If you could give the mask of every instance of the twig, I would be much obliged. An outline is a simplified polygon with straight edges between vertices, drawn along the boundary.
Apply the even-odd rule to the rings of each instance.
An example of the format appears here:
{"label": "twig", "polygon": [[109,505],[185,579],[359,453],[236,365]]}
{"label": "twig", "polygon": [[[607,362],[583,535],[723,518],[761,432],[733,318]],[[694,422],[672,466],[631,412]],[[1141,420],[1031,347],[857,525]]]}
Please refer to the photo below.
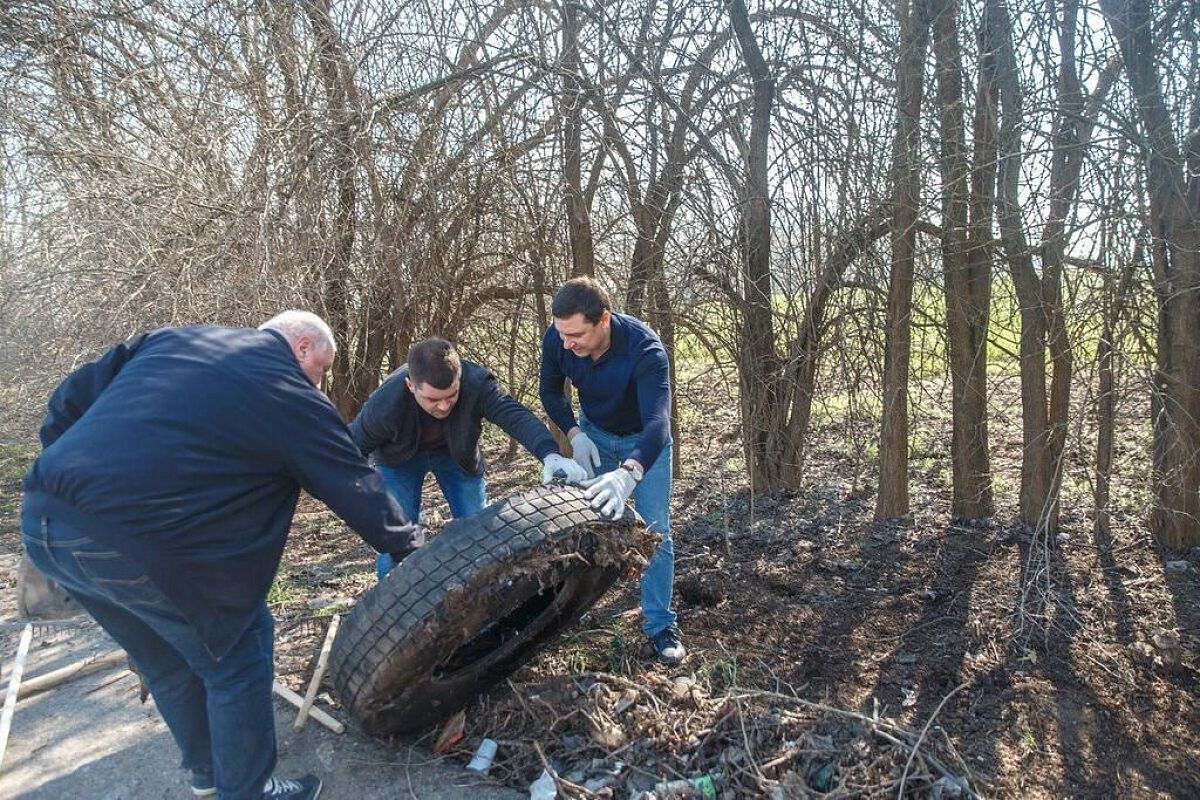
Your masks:
{"label": "twig", "polygon": [[123,650],[114,650],[101,655],[93,655],[47,673],[33,677],[23,683],[19,689],[18,699],[23,699],[28,696],[112,665],[124,662],[126,657]]}
{"label": "twig", "polygon": [[317,664],[294,723],[294,729],[298,731],[303,727],[315,700],[320,687],[321,681],[327,669],[331,650],[340,622],[340,615],[334,614],[331,619],[318,659]]}
{"label": "twig", "polygon": [[948,701],[963,689],[967,687],[970,683],[962,683],[944,697],[926,722],[912,748],[901,777],[897,798],[903,798],[903,793],[906,780],[913,761],[928,731],[934,720]]}
{"label": "twig", "polygon": [[595,797],[595,793],[558,775],[547,759],[538,742],[534,741],[532,744],[546,772],[557,785],[561,788],[568,789],[582,796],[589,797]]}
{"label": "twig", "polygon": [[746,730],[744,715],[741,708],[740,701],[735,700],[738,715],[739,725],[742,735],[747,755],[759,781],[765,780],[766,778],[758,764],[754,754],[753,749]]}
{"label": "twig", "polygon": [[[896,725],[855,712],[830,706],[781,693],[764,690],[754,690],[741,687],[731,687],[731,691],[741,692],[740,697],[748,697],[756,695],[770,697],[794,703],[817,710],[859,720],[867,724],[876,734],[901,747],[910,748],[914,746],[914,737],[912,733]],[[926,759],[944,777],[956,780],[960,777],[952,772],[933,756],[927,754]],[[977,798],[976,794],[967,787],[965,794],[970,798]]]}
{"label": "twig", "polygon": [[[307,712],[318,722],[335,733],[340,734],[345,731],[345,725],[321,709],[314,706]],[[300,708],[304,701],[300,695],[289,688],[275,681],[272,687],[274,693],[295,707]]]}
{"label": "twig", "polygon": [[0,768],[2,766],[13,717],[19,693],[22,675],[32,639],[33,623],[27,623],[21,634],[17,652],[11,671],[3,710],[0,714]]}

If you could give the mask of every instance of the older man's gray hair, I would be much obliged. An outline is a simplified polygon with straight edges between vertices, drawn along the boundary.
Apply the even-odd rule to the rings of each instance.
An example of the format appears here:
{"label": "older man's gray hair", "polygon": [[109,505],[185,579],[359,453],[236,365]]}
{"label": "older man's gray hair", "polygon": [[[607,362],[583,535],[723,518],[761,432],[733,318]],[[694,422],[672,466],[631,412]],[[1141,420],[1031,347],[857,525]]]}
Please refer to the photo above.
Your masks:
{"label": "older man's gray hair", "polygon": [[287,310],[273,317],[259,326],[260,330],[275,330],[281,333],[290,343],[303,336],[307,336],[320,343],[332,353],[336,353],[337,347],[332,330],[326,322],[314,313],[301,310]]}

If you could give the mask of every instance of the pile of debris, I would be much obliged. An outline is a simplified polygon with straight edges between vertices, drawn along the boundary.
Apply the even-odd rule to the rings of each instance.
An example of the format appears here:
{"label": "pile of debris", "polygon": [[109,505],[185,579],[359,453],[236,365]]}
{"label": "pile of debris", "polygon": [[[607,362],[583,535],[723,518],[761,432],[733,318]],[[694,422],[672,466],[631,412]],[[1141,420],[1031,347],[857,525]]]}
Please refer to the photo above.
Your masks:
{"label": "pile of debris", "polygon": [[[472,713],[471,731],[499,742],[499,751],[491,775],[509,785],[527,787],[534,778],[533,796],[662,799],[755,797],[789,798],[897,795],[901,793],[934,798],[974,797],[968,768],[936,725],[917,735],[886,719],[843,711],[783,693],[730,687],[718,692],[689,676],[667,677],[648,672],[632,678],[600,671],[550,679],[501,692]],[[480,739],[462,741],[460,754],[468,756]]]}

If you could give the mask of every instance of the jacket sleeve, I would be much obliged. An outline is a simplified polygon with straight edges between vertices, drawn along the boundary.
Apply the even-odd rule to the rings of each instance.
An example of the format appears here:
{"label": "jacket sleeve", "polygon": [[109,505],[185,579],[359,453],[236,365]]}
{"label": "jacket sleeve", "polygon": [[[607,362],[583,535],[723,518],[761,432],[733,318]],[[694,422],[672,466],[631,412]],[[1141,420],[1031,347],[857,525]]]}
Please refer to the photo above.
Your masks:
{"label": "jacket sleeve", "polygon": [[669,364],[665,350],[659,346],[648,349],[641,357],[633,375],[637,388],[639,413],[643,428],[637,443],[627,458],[638,461],[648,472],[670,439],[670,403],[671,395],[669,374]]}
{"label": "jacket sleeve", "polygon": [[397,432],[398,404],[400,399],[396,388],[405,389],[403,379],[398,376],[391,376],[373,392],[349,426],[351,437],[363,455],[368,456],[385,444],[395,439]]}
{"label": "jacket sleeve", "polygon": [[484,417],[496,424],[510,436],[517,440],[532,454],[540,460],[544,460],[549,453],[557,453],[559,449],[548,428],[527,408],[502,389],[494,375],[488,373],[484,380],[481,392],[481,407]]}
{"label": "jacket sleeve", "polygon": [[408,520],[402,509],[387,492],[380,476],[368,464],[333,405],[313,387],[307,388],[297,387],[296,392],[307,394],[288,412],[290,437],[285,459],[288,469],[304,489],[323,502],[377,551],[403,555],[424,544],[424,529]]}
{"label": "jacket sleeve", "polygon": [[48,411],[39,430],[39,437],[43,448],[49,447],[76,422],[80,419],[131,358],[148,334],[139,334],[114,347],[103,356],[75,370],[59,385],[49,400]]}
{"label": "jacket sleeve", "polygon": [[566,435],[577,424],[571,404],[566,395],[565,389],[566,375],[562,372],[559,362],[561,347],[561,340],[552,326],[546,333],[543,339],[542,356],[539,377],[539,398],[551,421]]}

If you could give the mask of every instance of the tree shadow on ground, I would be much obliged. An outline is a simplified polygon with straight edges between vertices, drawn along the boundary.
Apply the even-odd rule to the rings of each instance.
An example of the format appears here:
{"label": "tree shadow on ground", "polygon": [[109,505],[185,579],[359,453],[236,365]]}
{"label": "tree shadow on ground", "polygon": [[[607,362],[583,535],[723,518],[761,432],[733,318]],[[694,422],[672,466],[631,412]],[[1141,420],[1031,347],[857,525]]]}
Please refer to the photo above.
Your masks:
{"label": "tree shadow on ground", "polygon": [[[928,584],[923,591],[920,612],[896,637],[896,644],[881,661],[873,695],[887,698],[897,716],[912,706],[911,718],[918,731],[937,713],[926,740],[933,743],[952,731],[958,740],[969,739],[976,768],[993,773],[996,767],[995,725],[974,725],[978,721],[989,723],[998,709],[998,695],[1008,688],[1008,666],[1004,661],[967,682],[968,686],[956,692],[963,680],[965,660],[986,645],[983,628],[972,629],[972,597],[983,569],[1005,549],[1005,539],[993,536],[993,528],[955,521],[934,535],[937,549]],[[961,768],[976,790],[978,779],[988,780],[987,774],[976,776],[968,763],[947,764],[947,769]]]}
{"label": "tree shadow on ground", "polygon": [[[1157,730],[1132,728],[1140,713],[1159,716],[1164,710],[1139,696],[1135,687],[1117,689],[1121,702],[1097,692],[1097,682],[1107,690],[1120,683],[1120,676],[1111,665],[1097,657],[1088,639],[1099,633],[1085,626],[1079,608],[1080,600],[1076,577],[1061,547],[1041,536],[1028,535],[1021,538],[1021,587],[1025,587],[1020,645],[1038,648],[1045,655],[1028,671],[1049,685],[1054,711],[1052,716],[1062,762],[1061,792],[1078,796],[1107,796],[1150,791],[1181,797],[1200,797],[1200,782],[1193,766],[1164,764],[1164,741],[1155,741]],[[1135,626],[1132,604],[1118,602],[1118,609],[1125,614],[1113,622],[1116,638],[1127,646]],[[1117,598],[1124,597],[1122,590],[1114,590]]]}

